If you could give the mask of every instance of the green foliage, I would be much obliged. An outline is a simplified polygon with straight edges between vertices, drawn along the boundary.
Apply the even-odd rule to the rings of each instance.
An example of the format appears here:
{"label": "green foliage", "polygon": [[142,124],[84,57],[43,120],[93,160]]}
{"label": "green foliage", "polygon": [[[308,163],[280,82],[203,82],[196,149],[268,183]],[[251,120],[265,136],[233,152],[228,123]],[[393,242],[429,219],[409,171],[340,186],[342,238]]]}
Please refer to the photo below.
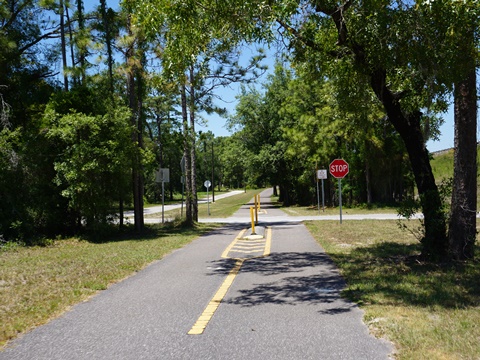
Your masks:
{"label": "green foliage", "polygon": [[292,78],[292,73],[277,64],[274,74],[268,77],[264,95],[254,89],[248,89],[244,88],[236,109],[236,115],[230,118],[230,126],[241,129],[238,134],[238,145],[244,148],[244,158],[249,159],[244,165],[248,184],[260,187],[268,183],[278,185],[280,189],[281,200],[287,204],[310,201],[311,195],[311,177],[302,175],[306,166],[296,158],[292,157],[287,153],[289,140],[285,135],[285,130],[294,125],[294,119],[285,115],[280,112],[289,92],[288,86]]}
{"label": "green foliage", "polygon": [[220,161],[222,165],[220,169],[221,177],[224,185],[229,188],[241,188],[246,185],[246,182],[249,177],[246,173],[246,169],[249,168],[252,161],[252,155],[243,144],[241,134],[237,133],[229,137],[222,138],[220,145],[219,152]]}
{"label": "green foliage", "polygon": [[434,155],[431,161],[432,170],[433,170],[435,177],[437,181],[441,181],[442,179],[451,178],[453,175],[453,148],[447,152],[439,155]]}
{"label": "green foliage", "polygon": [[[264,86],[264,95],[255,89],[244,89],[238,103],[236,114],[229,119],[231,127],[240,130],[236,135],[242,140],[238,143],[250,154],[245,173],[252,183],[259,185],[263,181],[279,185],[289,203],[312,204],[315,200],[315,190],[314,173],[315,165],[325,169],[334,158],[345,158],[350,164],[350,173],[343,183],[344,202],[351,205],[365,202],[394,203],[413,192],[413,181],[404,147],[399,136],[388,122],[374,98],[360,78],[329,77],[312,74],[312,70],[306,66],[299,66],[293,75],[278,65],[275,72]],[[327,179],[327,203],[331,205],[336,184]],[[346,91],[352,93],[352,97],[346,97]],[[334,76],[341,71],[330,71]]]}
{"label": "green foliage", "polygon": [[118,107],[104,115],[90,116],[75,112],[64,115],[59,114],[49,107],[45,113],[44,120],[50,125],[47,136],[51,141],[59,143],[63,149],[55,161],[54,165],[57,174],[55,180],[58,187],[63,188],[62,195],[68,199],[70,208],[92,228],[107,221],[113,210],[113,204],[119,200],[128,182],[132,150],[131,135],[133,130],[129,125],[129,111],[124,108]]}
{"label": "green foliage", "polygon": [[20,131],[16,130],[12,131],[4,127],[0,133],[0,196],[2,200],[0,203],[0,235],[7,239],[14,238],[18,238],[22,230],[19,229],[19,219],[24,219],[27,215],[23,207],[23,199],[19,199],[16,195],[22,188],[23,171],[20,156],[17,151],[20,140]]}

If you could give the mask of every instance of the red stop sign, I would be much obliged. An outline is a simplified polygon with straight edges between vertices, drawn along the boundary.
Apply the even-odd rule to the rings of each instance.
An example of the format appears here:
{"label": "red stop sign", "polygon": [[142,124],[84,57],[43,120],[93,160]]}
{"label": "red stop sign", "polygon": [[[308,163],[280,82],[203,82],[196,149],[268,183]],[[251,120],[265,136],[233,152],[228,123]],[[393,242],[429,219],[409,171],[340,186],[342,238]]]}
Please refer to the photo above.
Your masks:
{"label": "red stop sign", "polygon": [[347,162],[345,160],[341,159],[335,159],[330,163],[329,168],[330,173],[333,177],[338,178],[343,178],[348,174],[349,170],[349,166]]}

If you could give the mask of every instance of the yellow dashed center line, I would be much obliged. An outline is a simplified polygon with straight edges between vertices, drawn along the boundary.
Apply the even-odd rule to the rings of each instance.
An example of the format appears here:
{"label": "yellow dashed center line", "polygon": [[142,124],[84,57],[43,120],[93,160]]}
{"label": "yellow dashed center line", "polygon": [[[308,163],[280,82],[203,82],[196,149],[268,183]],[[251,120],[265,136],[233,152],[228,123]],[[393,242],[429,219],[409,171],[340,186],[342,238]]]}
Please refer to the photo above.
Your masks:
{"label": "yellow dashed center line", "polygon": [[203,333],[206,327],[223,299],[238,273],[244,261],[243,259],[237,259],[234,268],[230,272],[207,306],[202,314],[198,319],[191,329],[188,333],[190,335],[199,335]]}
{"label": "yellow dashed center line", "polygon": [[[257,257],[241,258],[234,258],[236,261],[234,266],[205,309],[188,333],[190,335],[201,335],[213,316],[239,272],[244,262],[249,259],[255,258],[259,258],[267,256],[270,254],[271,244],[271,230],[268,226],[266,230],[266,236],[263,255]],[[237,243],[243,241],[242,238],[247,229],[243,229],[235,239],[225,250],[222,254],[222,258],[229,258],[228,254]],[[260,250],[254,250],[252,251],[235,251],[238,252],[246,253],[257,252]],[[255,243],[254,245],[256,249],[259,245]]]}

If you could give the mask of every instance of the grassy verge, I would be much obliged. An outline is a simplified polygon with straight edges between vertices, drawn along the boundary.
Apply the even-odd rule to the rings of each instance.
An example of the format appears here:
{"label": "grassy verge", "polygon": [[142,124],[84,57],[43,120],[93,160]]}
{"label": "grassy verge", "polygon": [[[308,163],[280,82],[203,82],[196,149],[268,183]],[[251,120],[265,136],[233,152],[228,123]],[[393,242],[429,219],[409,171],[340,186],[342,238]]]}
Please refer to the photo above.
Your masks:
{"label": "grassy verge", "polygon": [[[282,204],[278,201],[278,197],[272,197],[272,200],[286,213],[291,216],[302,216],[335,215],[339,215],[339,207],[326,207],[323,209],[320,203],[320,211],[317,205],[313,206],[293,206],[285,207],[281,206]],[[397,209],[398,208],[394,207],[372,205],[370,206],[365,206],[351,207],[353,208],[342,206],[342,214],[369,214],[392,213],[397,213]]]}
{"label": "grassy verge", "polygon": [[[320,212],[317,206],[291,206],[289,207],[281,207],[281,209],[291,216],[306,216],[339,215],[339,207],[326,207],[324,212],[320,205]],[[397,213],[397,209],[393,207],[376,207],[370,208],[364,207],[350,208],[342,207],[342,214],[376,214],[393,213]]]}
{"label": "grassy verge", "polygon": [[[243,205],[248,203],[254,196],[254,195],[259,193],[264,189],[248,190],[237,195],[217,200],[209,205],[210,209],[210,217],[215,218],[225,218],[231,216]],[[205,218],[209,217],[207,210],[207,204],[199,204],[199,218]],[[211,201],[211,194],[210,199]]]}
{"label": "grassy verge", "polygon": [[199,235],[212,229],[214,225],[198,225],[197,229],[167,228],[151,228],[146,236],[124,238],[102,243],[94,243],[77,239],[73,239],[54,241],[49,247],[19,247],[0,251],[0,349],[10,339],[61,314],[69,307],[88,298],[97,292],[143,268],[150,263],[161,258],[175,249],[179,248],[190,242]]}
{"label": "grassy verge", "polygon": [[419,261],[417,257],[419,247],[417,241],[412,234],[400,230],[396,221],[365,221],[357,222],[349,221],[341,225],[337,222],[306,222],[310,231],[332,258],[340,269],[347,282],[348,286],[344,292],[345,296],[358,303],[365,312],[365,319],[371,330],[378,336],[385,336],[395,343],[398,359],[480,359],[480,353],[480,263],[477,261],[464,264],[453,264],[433,265]]}
{"label": "grassy verge", "polygon": [[[221,199],[216,200],[214,203],[211,202],[212,198],[210,193],[210,217],[208,214],[208,204],[199,204],[199,218],[225,218],[231,216],[243,205],[248,203],[254,196],[263,190],[256,190],[248,190],[239,194]],[[181,215],[181,209],[173,209],[165,212],[165,217],[171,219],[180,219]],[[157,218],[161,217],[161,212],[151,214],[144,216],[147,218]],[[185,206],[183,212],[183,216],[185,216]]]}

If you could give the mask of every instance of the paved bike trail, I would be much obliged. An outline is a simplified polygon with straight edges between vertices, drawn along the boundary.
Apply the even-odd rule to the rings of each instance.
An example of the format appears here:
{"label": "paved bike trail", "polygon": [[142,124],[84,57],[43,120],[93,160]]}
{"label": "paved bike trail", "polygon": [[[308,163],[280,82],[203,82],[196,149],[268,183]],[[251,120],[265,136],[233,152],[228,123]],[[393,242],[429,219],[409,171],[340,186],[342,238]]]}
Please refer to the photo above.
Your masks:
{"label": "paved bike trail", "polygon": [[[389,342],[372,337],[362,319],[362,312],[353,304],[340,297],[340,291],[345,285],[335,266],[309,233],[305,226],[297,222],[268,222],[269,216],[273,220],[278,211],[268,204],[269,191],[261,194],[262,210],[259,215],[261,231],[266,235],[261,239],[247,239],[248,231],[240,234],[245,225],[231,224],[203,236],[129,278],[114,285],[85,302],[77,305],[60,317],[26,334],[10,344],[0,355],[0,359],[183,359],[356,359],[388,359],[393,349]],[[249,211],[247,204],[234,216],[243,217]]]}

